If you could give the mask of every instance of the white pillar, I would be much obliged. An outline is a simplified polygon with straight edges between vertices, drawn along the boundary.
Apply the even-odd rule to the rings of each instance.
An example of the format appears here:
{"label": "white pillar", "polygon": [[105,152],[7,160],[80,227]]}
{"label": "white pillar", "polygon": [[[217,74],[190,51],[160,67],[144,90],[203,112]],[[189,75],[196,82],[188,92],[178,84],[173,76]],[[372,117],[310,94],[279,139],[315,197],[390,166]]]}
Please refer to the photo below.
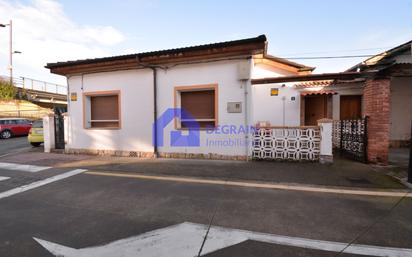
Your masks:
{"label": "white pillar", "polygon": [[63,115],[64,119],[64,141],[66,145],[68,144],[69,140],[69,123],[70,121],[68,113],[64,113]]}
{"label": "white pillar", "polygon": [[51,115],[45,116],[43,118],[43,124],[44,144],[44,152],[48,153],[53,149],[55,148],[55,135],[54,130],[54,116],[52,113]]}
{"label": "white pillar", "polygon": [[320,147],[320,163],[333,163],[333,151],[332,140],[333,120],[331,119],[320,119],[322,120],[318,120],[318,124],[320,127],[321,138]]}

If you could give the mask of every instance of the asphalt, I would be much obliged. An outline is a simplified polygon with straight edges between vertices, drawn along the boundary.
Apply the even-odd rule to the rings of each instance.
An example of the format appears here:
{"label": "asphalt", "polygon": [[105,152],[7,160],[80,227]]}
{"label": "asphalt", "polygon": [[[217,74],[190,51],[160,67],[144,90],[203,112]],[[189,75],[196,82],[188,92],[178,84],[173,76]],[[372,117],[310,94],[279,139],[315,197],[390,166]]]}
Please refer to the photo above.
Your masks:
{"label": "asphalt", "polygon": [[[218,185],[204,185],[164,181],[156,181],[80,174],[54,183],[0,200],[0,256],[53,256],[35,241],[33,237],[39,238],[78,249],[92,246],[96,246],[184,222],[190,222],[273,234],[322,240],[383,246],[388,247],[411,247],[412,237],[412,199],[408,199],[299,192],[249,188],[230,187]],[[249,241],[211,253],[206,256],[336,256],[337,253]],[[62,171],[58,169],[47,170],[51,174]],[[357,256],[343,253],[343,256]],[[16,177],[24,175],[16,173]]]}
{"label": "asphalt", "polygon": [[237,161],[190,160],[157,159],[159,160],[138,160],[133,158],[109,157],[97,157],[74,161],[58,165],[62,167],[80,167],[91,170],[102,171],[115,171],[129,173],[135,173],[153,175],[161,175],[180,176],[229,180],[239,180],[282,183],[322,185],[326,186],[349,187],[374,188],[398,189],[405,188],[400,182],[382,172],[377,172],[375,168],[369,165],[341,158],[336,156],[333,165],[325,165],[316,163],[249,161],[251,162]]}
{"label": "asphalt", "polygon": [[32,148],[28,142],[27,138],[28,137],[25,136],[21,137],[15,137],[8,139],[0,139],[0,156],[7,154],[13,153],[19,151],[25,150],[29,150]]}
{"label": "asphalt", "polygon": [[[105,245],[111,242],[186,222],[286,236],[346,243],[370,245],[385,247],[412,248],[412,198],[367,196],[282,190],[195,183],[94,175],[84,173],[0,199],[0,256],[10,257],[33,256],[55,256],[33,239],[37,238],[77,249]],[[61,174],[77,168],[84,168],[103,172],[140,173],[155,175],[166,175],[200,177],[226,180],[231,179],[319,184],[325,185],[387,189],[399,188],[398,184],[385,176],[374,171],[370,166],[338,159],[332,167],[310,163],[292,163],[173,160],[138,160],[131,158],[114,158],[52,154],[45,154],[36,149],[0,157],[0,162],[53,166],[49,169],[33,173],[0,169],[0,176],[11,177],[0,182],[0,193]],[[352,254],[324,251],[248,240],[204,255],[224,257],[276,256],[359,256]],[[12,150],[25,150],[22,138],[18,138],[16,145]],[[204,240],[200,240],[193,247],[201,249]],[[159,248],[160,244],[154,241],[148,247]],[[170,256],[170,249],[164,249],[164,256]],[[0,149],[11,151],[3,145],[0,140]],[[205,235],[207,244],[211,239]]]}

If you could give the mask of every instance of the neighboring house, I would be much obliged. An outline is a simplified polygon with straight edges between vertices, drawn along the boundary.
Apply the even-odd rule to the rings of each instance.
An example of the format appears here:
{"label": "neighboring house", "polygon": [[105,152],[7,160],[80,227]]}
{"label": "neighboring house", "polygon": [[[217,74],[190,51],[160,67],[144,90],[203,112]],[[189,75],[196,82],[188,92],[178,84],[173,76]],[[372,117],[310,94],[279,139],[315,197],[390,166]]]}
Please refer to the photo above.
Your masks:
{"label": "neighboring house", "polygon": [[389,147],[400,147],[409,145],[411,136],[412,114],[412,40],[392,49],[376,55],[349,69],[347,72],[375,72],[374,76],[362,83],[363,93],[363,114],[369,117],[368,133],[369,141],[368,153],[370,161],[374,161],[387,163]]}
{"label": "neighboring house", "polygon": [[357,119],[367,116],[367,139],[366,146],[367,161],[387,164],[389,147],[401,147],[409,144],[411,135],[412,113],[412,56],[411,52],[412,40],[406,43],[372,57],[344,72],[323,74],[309,74],[301,76],[290,76],[256,79],[251,82],[256,86],[263,84],[280,85],[284,83],[294,83],[296,89],[301,92],[301,116],[300,125],[312,125],[321,118],[328,118],[336,120],[344,120]]}

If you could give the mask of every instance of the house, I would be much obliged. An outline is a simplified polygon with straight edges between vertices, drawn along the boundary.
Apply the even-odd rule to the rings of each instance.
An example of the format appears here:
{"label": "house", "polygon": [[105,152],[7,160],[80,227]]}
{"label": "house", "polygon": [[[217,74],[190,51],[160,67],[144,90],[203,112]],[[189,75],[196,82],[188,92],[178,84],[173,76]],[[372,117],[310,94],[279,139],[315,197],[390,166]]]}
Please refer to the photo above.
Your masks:
{"label": "house", "polygon": [[[254,38],[158,51],[102,58],[53,63],[46,66],[53,73],[67,76],[69,97],[66,138],[66,151],[76,153],[93,153],[132,156],[146,156],[219,158],[244,159],[251,155],[249,134],[244,130],[259,122],[268,121],[273,125],[286,126],[300,126],[300,105],[299,94],[293,88],[287,87],[276,90],[276,97],[271,96],[269,86],[251,87],[251,80],[264,77],[291,76],[310,74],[314,68],[266,54],[267,42],[265,35]],[[167,113],[180,108],[187,111],[194,117],[172,117],[172,123]],[[198,147],[181,143],[190,136],[198,137]],[[199,127],[196,134],[192,135],[189,129],[195,122]],[[154,121],[162,123],[157,129],[151,129]],[[294,97],[292,101],[284,101],[281,97]]]}
{"label": "house", "polygon": [[369,117],[368,126],[368,159],[373,162],[380,162],[384,164],[388,163],[388,153],[390,147],[401,147],[408,146],[411,138],[412,114],[412,41],[410,41],[369,58],[346,71],[349,72],[374,72],[374,76],[360,83],[363,90],[362,98],[363,114]]}
{"label": "house", "polygon": [[[389,148],[407,146],[411,137],[412,111],[412,56],[411,52],[412,40],[394,48],[369,58],[344,72],[323,74],[308,74],[300,76],[288,76],[258,79],[252,79],[252,85],[267,84],[294,83],[294,88],[301,92],[300,109],[301,116],[300,125],[312,125],[321,118],[329,118],[335,120],[352,120],[367,117],[367,121],[363,132],[367,138],[365,142],[354,142],[352,147],[357,148],[361,145],[364,150],[365,159],[369,162],[387,164]],[[360,136],[358,131],[348,137],[357,140]]]}

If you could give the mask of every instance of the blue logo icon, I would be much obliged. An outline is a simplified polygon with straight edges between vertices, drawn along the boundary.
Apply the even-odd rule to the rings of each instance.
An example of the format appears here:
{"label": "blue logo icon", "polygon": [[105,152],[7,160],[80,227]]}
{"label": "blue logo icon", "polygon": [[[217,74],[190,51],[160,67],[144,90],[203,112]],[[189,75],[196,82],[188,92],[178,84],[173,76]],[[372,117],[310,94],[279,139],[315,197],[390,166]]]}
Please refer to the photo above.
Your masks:
{"label": "blue logo icon", "polygon": [[200,127],[198,123],[191,115],[191,114],[180,108],[169,108],[159,117],[153,125],[153,145],[158,146],[164,146],[164,130],[171,121],[176,118],[185,123],[191,125],[187,127],[188,135],[182,135],[182,130],[172,130],[170,133],[170,145],[173,147],[191,147],[200,146],[200,136],[199,129]]}

